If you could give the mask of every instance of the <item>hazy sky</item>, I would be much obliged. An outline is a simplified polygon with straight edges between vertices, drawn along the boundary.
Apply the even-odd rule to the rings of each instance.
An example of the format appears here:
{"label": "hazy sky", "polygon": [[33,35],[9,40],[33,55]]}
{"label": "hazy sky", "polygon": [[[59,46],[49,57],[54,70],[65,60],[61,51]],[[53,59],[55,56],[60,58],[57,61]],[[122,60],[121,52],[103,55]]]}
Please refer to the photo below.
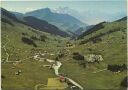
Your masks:
{"label": "hazy sky", "polygon": [[76,0],[63,0],[65,1],[61,0],[40,0],[32,1],[34,0],[29,1],[31,0],[25,1],[18,0],[12,1],[14,0],[8,1],[10,0],[4,0],[2,3],[2,7],[10,11],[20,12],[23,13],[34,10],[43,8],[47,8],[47,7],[51,9],[54,9],[60,7],[69,7],[69,8],[77,11],[82,12],[83,18],[81,18],[81,21],[85,22],[89,24],[94,24],[98,23],[102,21],[107,21],[117,19],[117,18],[121,18],[122,16],[126,16],[126,8],[127,8],[126,4],[126,0],[78,0],[80,1]]}
{"label": "hazy sky", "polygon": [[126,1],[124,0],[115,0],[117,1],[113,0],[109,1],[110,0],[102,0],[98,1],[94,0],[86,1],[88,0],[78,1],[80,2],[76,1],[61,1],[63,0],[57,1],[52,1],[54,0],[48,1],[43,1],[45,0],[39,1],[25,1],[21,0],[23,1],[18,0],[14,1],[9,1],[9,0],[7,1],[3,1],[2,3],[2,7],[6,9],[11,11],[15,11],[24,13],[28,11],[31,11],[37,9],[44,8],[48,7],[53,9],[54,8],[61,7],[59,6],[64,7],[68,7],[72,9],[74,9],[80,11],[98,11],[110,13],[123,12],[127,11],[126,10]]}

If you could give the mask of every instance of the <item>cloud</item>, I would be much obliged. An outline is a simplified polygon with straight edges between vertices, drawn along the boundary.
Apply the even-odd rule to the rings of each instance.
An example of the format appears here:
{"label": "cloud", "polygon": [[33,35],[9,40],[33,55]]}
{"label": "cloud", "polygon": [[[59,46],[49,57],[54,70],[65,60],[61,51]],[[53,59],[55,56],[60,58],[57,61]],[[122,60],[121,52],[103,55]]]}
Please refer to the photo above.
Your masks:
{"label": "cloud", "polygon": [[30,8],[26,8],[25,11],[26,12],[35,10],[36,9]]}

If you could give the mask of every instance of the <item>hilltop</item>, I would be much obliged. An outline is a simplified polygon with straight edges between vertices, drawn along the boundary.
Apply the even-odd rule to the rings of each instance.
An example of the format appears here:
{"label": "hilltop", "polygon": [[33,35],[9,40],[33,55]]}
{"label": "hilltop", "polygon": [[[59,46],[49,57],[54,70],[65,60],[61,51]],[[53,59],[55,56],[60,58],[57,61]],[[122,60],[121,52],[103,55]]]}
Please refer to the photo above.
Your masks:
{"label": "hilltop", "polygon": [[15,21],[15,22],[30,26],[31,27],[32,27],[38,30],[52,34],[57,35],[64,37],[68,37],[69,36],[66,32],[62,31],[57,27],[53,25],[48,23],[47,21],[43,20],[41,20],[37,18],[31,16],[25,17],[22,18],[22,20],[16,17],[15,14],[12,13],[2,8],[1,7],[1,11],[2,21],[8,23],[10,22],[11,24],[11,20]]}
{"label": "hilltop", "polygon": [[68,14],[54,13],[48,8],[42,8],[44,9],[40,9],[29,12],[26,13],[25,16],[33,16],[39,19],[48,21],[50,23],[56,26],[62,30],[68,32],[68,31],[73,32],[74,32],[79,28],[83,26],[87,26],[87,24],[85,24],[79,20],[72,16]]}

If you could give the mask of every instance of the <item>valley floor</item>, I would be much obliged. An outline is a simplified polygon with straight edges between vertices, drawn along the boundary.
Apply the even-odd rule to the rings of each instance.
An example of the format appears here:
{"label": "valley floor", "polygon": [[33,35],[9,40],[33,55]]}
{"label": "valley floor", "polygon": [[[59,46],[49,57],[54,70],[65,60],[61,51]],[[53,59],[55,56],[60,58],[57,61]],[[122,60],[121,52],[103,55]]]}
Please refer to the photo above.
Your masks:
{"label": "valley floor", "polygon": [[[123,80],[127,75],[127,70],[119,71],[119,70],[115,72],[110,70],[108,70],[108,66],[114,65],[117,66],[125,64],[127,64],[127,56],[126,52],[127,52],[126,32],[122,31],[113,32],[113,33],[108,35],[104,35],[101,42],[95,43],[90,42],[82,44],[78,44],[82,41],[76,40],[71,40],[68,38],[64,38],[46,33],[34,30],[33,28],[20,24],[13,22],[15,26],[12,26],[8,24],[3,23],[2,26],[2,49],[1,62],[2,70],[1,68],[2,88],[4,90],[35,90],[35,86],[41,84],[47,85],[47,82],[49,78],[55,78],[59,77],[55,75],[55,73],[54,69],[48,68],[50,64],[51,66],[54,64],[49,63],[51,59],[52,60],[58,61],[62,63],[61,67],[59,68],[59,72],[72,80],[73,80],[79,84],[85,89],[83,90],[90,90],[117,89],[124,90],[126,89],[120,85]],[[89,55],[92,54],[101,55],[103,58],[103,60],[98,62],[86,62],[89,60],[85,60],[81,61],[78,57],[83,59],[83,56]],[[27,38],[27,40],[33,38],[34,35],[34,39],[32,44],[23,42],[23,38]],[[40,37],[46,38],[41,41]],[[75,54],[79,56],[77,57],[73,58]],[[74,59],[77,58],[78,60]],[[36,41],[35,39],[36,36]]]}
{"label": "valley floor", "polygon": [[[42,83],[46,85],[47,83],[48,78],[56,78],[56,76],[53,69],[48,69],[50,68],[43,67],[43,65],[49,65],[49,63],[44,60],[46,59],[54,59],[54,55],[56,55],[56,53],[52,52],[42,49],[27,50],[23,51],[19,49],[14,49],[18,51],[16,53],[26,53],[23,58],[19,58],[19,60],[16,60],[15,53],[12,60],[11,58],[13,53],[11,53],[7,50],[6,46],[8,43],[7,41],[3,47],[4,51],[6,52],[5,61],[2,62],[2,74],[4,77],[2,80],[2,86],[3,90],[34,90],[34,87],[37,85]],[[77,82],[83,86],[86,90],[91,89],[103,89],[101,88],[108,89],[119,89],[120,87],[120,83],[125,76],[126,76],[126,72],[116,73],[111,72],[107,70],[106,65],[108,65],[104,62],[92,64],[87,64],[89,65],[85,68],[84,68],[78,64],[78,62],[72,59],[72,52],[75,47],[73,48],[71,48],[61,47],[66,49],[68,52],[67,56],[65,56],[58,61],[62,62],[62,67],[60,67],[60,72],[68,75],[68,77],[69,77]],[[39,55],[39,57],[35,58],[36,55]],[[18,73],[16,73],[20,70],[22,72]],[[53,50],[49,47],[51,51],[55,51]],[[9,42],[9,37],[8,40]]]}

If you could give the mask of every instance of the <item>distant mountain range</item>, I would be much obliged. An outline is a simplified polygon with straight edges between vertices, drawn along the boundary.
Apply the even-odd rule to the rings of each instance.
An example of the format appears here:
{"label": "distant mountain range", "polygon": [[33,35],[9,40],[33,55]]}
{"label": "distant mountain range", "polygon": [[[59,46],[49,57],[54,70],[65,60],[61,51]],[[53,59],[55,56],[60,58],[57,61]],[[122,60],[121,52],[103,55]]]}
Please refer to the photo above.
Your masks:
{"label": "distant mountain range", "polygon": [[[54,10],[47,8],[42,8],[44,9],[33,10],[35,11],[28,12],[24,14],[17,12],[13,12],[11,13],[15,14],[18,19],[23,20],[24,17],[28,16],[32,16],[42,20],[44,20],[50,23],[51,24],[56,26],[63,31],[64,31],[71,35],[72,36],[73,36],[77,33],[75,33],[80,27],[84,27],[88,26],[88,25],[82,22],[77,18],[71,15],[70,14],[70,13],[66,12],[67,10],[64,12],[64,8],[63,10],[59,9],[63,12],[55,12]],[[74,14],[76,13],[77,15],[77,12],[75,12],[73,11],[72,14],[73,12],[75,13]],[[71,11],[73,10],[71,10],[69,10]]]}
{"label": "distant mountain range", "polygon": [[[98,11],[99,13],[94,12],[96,11],[88,11],[90,12],[85,11],[81,12],[70,8],[68,7],[57,7],[59,8],[52,9],[48,8],[44,8],[40,9],[25,13],[25,14],[20,13],[16,12],[13,12],[16,16],[18,18],[22,20],[23,20],[23,17],[28,16],[32,16],[42,20],[44,20],[56,26],[61,30],[66,32],[72,36],[74,36],[78,34],[79,36],[83,31],[81,32],[80,28],[83,27],[85,32],[85,29],[88,25],[88,23],[90,27],[90,25],[94,25],[101,22],[106,21],[114,21],[119,19],[125,16],[125,13],[107,13],[107,12],[105,13]],[[78,31],[79,29],[80,31]]]}
{"label": "distant mountain range", "polygon": [[68,14],[55,13],[53,12],[48,8],[42,8],[44,9],[40,9],[29,12],[26,13],[25,16],[33,16],[39,19],[48,21],[50,23],[57,26],[59,28],[64,31],[67,31],[74,32],[79,28],[85,26],[86,26],[88,25],[84,23],[72,16]]}
{"label": "distant mountain range", "polygon": [[122,12],[124,13],[121,12],[115,13],[114,12],[110,13],[98,11],[91,10],[89,11],[81,11],[81,12],[70,8],[68,7],[57,7],[59,8],[52,9],[52,12],[60,14],[67,14],[72,16],[80,20],[85,23],[89,24],[90,25],[94,25],[104,21],[114,21],[124,17],[125,15],[126,17],[126,13]]}
{"label": "distant mountain range", "polygon": [[[53,34],[63,36],[69,36],[69,35],[73,37],[75,36],[75,37],[83,34],[83,32],[88,31],[92,28],[93,29],[100,25],[99,24],[93,25],[88,25],[80,21],[79,19],[85,18],[85,22],[87,21],[88,23],[88,19],[95,21],[95,19],[94,18],[98,16],[96,15],[91,15],[95,13],[93,13],[83,14],[75,10],[71,9],[67,7],[60,7],[56,9],[52,9],[46,8],[40,9],[29,12],[28,12],[24,14],[17,12],[8,12],[7,10],[3,9],[2,10],[3,13],[2,20],[6,21],[3,17],[5,17],[7,14],[8,18],[9,18],[13,19],[18,22],[23,23],[39,30]],[[119,17],[122,17],[126,14],[120,14],[118,13],[117,15],[115,14],[114,13],[115,17],[109,17],[109,19],[114,20],[118,20]],[[106,19],[107,20],[110,15],[106,14],[106,16],[102,16],[100,17],[100,14],[98,17]],[[102,19],[101,20],[102,22]]]}
{"label": "distant mountain range", "polygon": [[42,31],[50,33],[55,35],[59,35],[64,37],[69,36],[67,33],[62,31],[57,27],[53,25],[48,23],[47,21],[41,20],[32,16],[26,16],[28,17],[24,17],[25,23],[28,23],[26,24],[36,29],[38,29]]}
{"label": "distant mountain range", "polygon": [[[53,25],[48,23],[47,21],[38,19],[38,18],[30,16],[24,17],[19,17],[23,19],[21,20],[15,16],[15,14],[13,14],[13,13],[6,10],[2,8],[1,9],[1,18],[2,16],[1,21],[7,23],[8,23],[12,25],[13,25],[13,24],[12,20],[17,23],[25,24],[26,25],[30,26],[38,30],[49,33],[56,35],[61,35],[59,36],[65,37],[69,36],[66,32],[62,31],[57,27]],[[19,15],[19,13],[17,13],[18,17]],[[20,15],[22,15],[21,13]]]}
{"label": "distant mountain range", "polygon": [[60,14],[67,14],[72,16],[86,23],[88,23],[86,21],[82,20],[83,18],[81,17],[83,17],[79,11],[72,9],[68,7],[57,7],[59,8],[51,9],[52,12]]}
{"label": "distant mountain range", "polygon": [[18,17],[16,18],[18,19],[22,21],[23,21],[24,16],[25,18],[24,14],[17,12],[10,12],[16,15],[14,16]]}

